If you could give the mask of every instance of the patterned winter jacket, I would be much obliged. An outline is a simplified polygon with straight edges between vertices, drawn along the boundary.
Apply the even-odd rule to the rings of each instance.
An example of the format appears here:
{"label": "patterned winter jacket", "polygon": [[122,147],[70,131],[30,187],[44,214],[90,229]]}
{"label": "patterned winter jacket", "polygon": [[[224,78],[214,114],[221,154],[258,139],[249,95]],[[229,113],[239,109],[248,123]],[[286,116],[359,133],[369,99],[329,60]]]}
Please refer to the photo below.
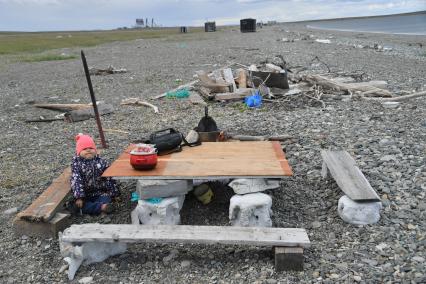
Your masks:
{"label": "patterned winter jacket", "polygon": [[120,193],[114,180],[110,178],[101,177],[104,171],[109,167],[109,163],[105,160],[97,156],[92,159],[85,159],[79,156],[74,156],[72,160],[71,171],[72,169],[71,180],[71,189],[75,198],[77,199],[86,197],[107,196],[114,197],[119,195]]}

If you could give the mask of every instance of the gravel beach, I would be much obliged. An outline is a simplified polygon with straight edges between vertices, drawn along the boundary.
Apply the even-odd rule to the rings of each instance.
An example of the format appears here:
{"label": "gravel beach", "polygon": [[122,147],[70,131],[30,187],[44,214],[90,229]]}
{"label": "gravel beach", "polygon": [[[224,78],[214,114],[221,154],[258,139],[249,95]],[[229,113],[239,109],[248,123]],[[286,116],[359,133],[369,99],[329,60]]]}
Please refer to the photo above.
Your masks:
{"label": "gravel beach", "polygon": [[[258,109],[247,109],[239,102],[209,102],[209,112],[221,129],[233,133],[252,135],[290,135],[295,138],[282,144],[295,175],[282,180],[280,189],[267,191],[273,198],[273,226],[305,228],[313,245],[305,251],[305,267],[303,272],[275,272],[271,248],[241,246],[146,244],[130,245],[125,254],[109,258],[103,262],[80,267],[72,284],[81,280],[96,283],[400,283],[426,283],[426,277],[426,201],[426,96],[401,102],[396,109],[385,108],[378,102],[324,96],[324,105],[305,96],[296,96],[265,103]],[[396,95],[426,90],[426,36],[417,36],[340,32],[308,29],[301,24],[285,24],[264,27],[255,33],[240,33],[238,28],[222,30],[214,33],[180,34],[166,38],[116,42],[84,49],[89,66],[127,68],[127,73],[91,77],[97,99],[113,104],[116,112],[101,117],[109,147],[101,155],[112,162],[131,141],[145,137],[153,131],[173,127],[185,133],[195,127],[204,113],[203,107],[185,100],[169,99],[156,100],[152,98],[181,84],[194,80],[193,76],[197,70],[211,71],[235,62],[248,65],[272,60],[275,55],[283,55],[290,69],[304,66],[306,74],[332,73],[363,74],[365,80],[387,80],[389,90]],[[80,59],[30,63],[16,63],[3,54],[0,59],[0,283],[68,283],[65,263],[60,254],[57,240],[14,235],[12,225],[16,213],[26,208],[70,164],[74,151],[74,136],[80,132],[89,133],[99,140],[95,119],[74,123],[58,122],[25,123],[24,119],[42,116],[53,117],[57,112],[32,107],[32,103],[90,103],[90,97]],[[344,223],[337,214],[337,202],[343,194],[334,181],[321,179],[321,149],[347,149],[382,200],[381,220],[375,225],[357,226]],[[204,207],[188,194],[181,213],[183,225],[228,225],[228,205],[214,202]],[[129,200],[135,184],[121,183],[123,202],[119,204],[119,212],[105,217],[82,217],[73,219],[73,223],[130,223],[130,212],[136,204]],[[120,106],[121,100],[133,97],[144,99],[159,107],[161,114],[155,114],[151,108],[140,106]],[[71,48],[58,51],[67,54],[79,54],[80,49]],[[329,39],[330,43],[319,43],[315,39]]]}

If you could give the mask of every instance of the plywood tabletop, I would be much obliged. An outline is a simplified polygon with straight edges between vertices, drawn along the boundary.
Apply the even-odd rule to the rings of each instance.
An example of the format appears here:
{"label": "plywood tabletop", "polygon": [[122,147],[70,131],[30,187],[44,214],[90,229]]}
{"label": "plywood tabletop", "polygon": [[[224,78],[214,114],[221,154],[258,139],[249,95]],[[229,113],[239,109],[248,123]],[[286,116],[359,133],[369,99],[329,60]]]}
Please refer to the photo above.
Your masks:
{"label": "plywood tabletop", "polygon": [[251,141],[249,142],[203,142],[202,145],[194,147],[183,147],[181,152],[174,153],[158,157],[158,162],[156,167],[152,170],[134,170],[130,163],[130,152],[136,145],[131,145],[118,157],[104,173],[103,176],[108,177],[113,177],[117,179],[202,179],[225,178],[280,178],[292,175],[292,171],[278,141]]}

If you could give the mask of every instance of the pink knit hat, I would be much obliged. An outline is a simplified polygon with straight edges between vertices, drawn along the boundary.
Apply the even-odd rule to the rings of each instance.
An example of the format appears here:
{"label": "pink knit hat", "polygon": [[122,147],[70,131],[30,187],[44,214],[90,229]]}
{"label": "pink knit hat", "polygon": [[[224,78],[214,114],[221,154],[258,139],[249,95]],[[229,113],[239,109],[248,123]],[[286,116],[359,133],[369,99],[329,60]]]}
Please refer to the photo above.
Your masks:
{"label": "pink knit hat", "polygon": [[91,136],[82,134],[83,133],[79,133],[75,138],[76,142],[76,154],[79,155],[81,151],[87,148],[92,148],[96,150],[96,146],[94,141]]}

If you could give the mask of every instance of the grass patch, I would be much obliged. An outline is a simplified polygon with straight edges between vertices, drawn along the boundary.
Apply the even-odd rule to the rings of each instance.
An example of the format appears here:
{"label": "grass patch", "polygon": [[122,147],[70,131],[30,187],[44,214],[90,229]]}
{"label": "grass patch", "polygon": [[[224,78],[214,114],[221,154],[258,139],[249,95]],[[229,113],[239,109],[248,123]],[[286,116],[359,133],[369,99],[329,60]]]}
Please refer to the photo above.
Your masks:
{"label": "grass patch", "polygon": [[[167,37],[173,35],[186,35],[180,34],[178,28],[154,28],[152,29],[122,30],[100,31],[60,32],[0,32],[0,54],[17,54],[25,52],[38,53],[48,50],[61,48],[80,47],[93,46],[109,42],[118,41],[123,41],[139,39],[158,38]],[[195,28],[190,31],[191,34],[203,32],[202,28]]]}
{"label": "grass patch", "polygon": [[50,54],[46,54],[44,55],[32,55],[20,57],[19,58],[18,60],[22,62],[32,62],[49,61],[64,60],[75,59],[78,57],[74,55],[60,55]]}

